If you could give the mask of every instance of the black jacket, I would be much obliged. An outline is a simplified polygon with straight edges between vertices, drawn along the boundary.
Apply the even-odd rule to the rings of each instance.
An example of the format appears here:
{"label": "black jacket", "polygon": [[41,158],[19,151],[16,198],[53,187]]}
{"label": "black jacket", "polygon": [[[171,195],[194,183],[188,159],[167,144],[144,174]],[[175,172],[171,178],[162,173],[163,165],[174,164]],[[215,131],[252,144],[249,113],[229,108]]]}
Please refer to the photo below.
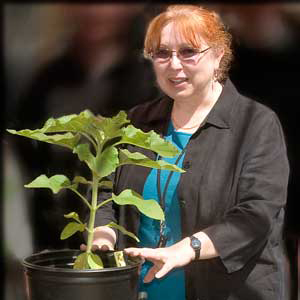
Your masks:
{"label": "black jacket", "polygon": [[[282,239],[282,227],[287,194],[289,168],[284,137],[280,123],[275,113],[267,107],[239,94],[231,82],[227,80],[221,96],[207,117],[205,124],[193,134],[188,145],[183,165],[187,172],[181,175],[178,190],[178,198],[180,202],[183,238],[199,231],[204,231],[214,243],[220,257],[191,263],[185,268],[186,276],[186,294],[188,300],[268,300],[287,300],[284,264],[285,257]],[[166,96],[158,100],[138,106],[129,111],[129,117],[135,126],[145,131],[154,130],[163,136],[166,132],[172,107],[173,100]],[[138,233],[139,214],[135,208],[130,206],[117,207],[108,206],[98,212],[97,225],[107,224],[111,220],[117,221],[131,231]],[[115,176],[114,193],[119,194],[124,188],[130,188],[142,194],[143,185],[150,169],[131,165],[127,165],[117,170]],[[118,248],[134,246],[133,240],[121,234],[118,239]],[[130,151],[140,151],[154,159],[154,153],[129,146]],[[102,197],[106,197],[104,192]]]}

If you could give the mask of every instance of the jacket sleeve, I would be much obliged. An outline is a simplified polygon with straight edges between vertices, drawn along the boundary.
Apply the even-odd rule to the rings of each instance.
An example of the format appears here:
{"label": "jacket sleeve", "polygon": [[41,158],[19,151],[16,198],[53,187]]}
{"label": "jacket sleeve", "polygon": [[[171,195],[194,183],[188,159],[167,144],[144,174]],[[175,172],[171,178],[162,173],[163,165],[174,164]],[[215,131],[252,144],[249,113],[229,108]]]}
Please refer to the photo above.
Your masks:
{"label": "jacket sleeve", "polygon": [[246,263],[263,249],[270,237],[276,221],[286,202],[289,168],[284,137],[280,123],[275,113],[271,112],[255,121],[251,125],[251,132],[248,136],[243,158],[241,173],[239,177],[237,189],[236,205],[229,209],[224,216],[219,224],[213,225],[203,230],[210,238],[218,252],[223,263],[228,273],[234,272],[244,267]]}

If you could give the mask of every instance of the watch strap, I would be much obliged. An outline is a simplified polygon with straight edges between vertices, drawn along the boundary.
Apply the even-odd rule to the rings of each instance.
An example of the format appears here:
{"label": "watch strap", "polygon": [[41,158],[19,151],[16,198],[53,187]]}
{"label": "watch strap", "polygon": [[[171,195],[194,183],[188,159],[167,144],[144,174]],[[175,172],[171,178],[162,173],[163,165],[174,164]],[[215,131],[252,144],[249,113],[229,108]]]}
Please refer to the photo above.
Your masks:
{"label": "watch strap", "polygon": [[201,246],[201,241],[196,237],[192,235],[190,238],[191,240],[191,246],[195,252],[195,260],[199,260],[200,256]]}

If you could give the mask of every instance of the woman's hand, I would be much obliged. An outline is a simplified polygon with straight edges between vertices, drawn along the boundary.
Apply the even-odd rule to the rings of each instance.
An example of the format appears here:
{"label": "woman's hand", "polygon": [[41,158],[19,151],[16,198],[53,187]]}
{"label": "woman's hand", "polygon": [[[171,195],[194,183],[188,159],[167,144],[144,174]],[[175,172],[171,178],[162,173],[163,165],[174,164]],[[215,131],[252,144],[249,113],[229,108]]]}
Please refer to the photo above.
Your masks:
{"label": "woman's hand", "polygon": [[190,244],[190,238],[185,238],[179,242],[169,247],[153,249],[149,248],[128,248],[124,250],[128,255],[135,256],[139,256],[150,261],[155,265],[149,270],[144,279],[144,282],[147,283],[151,282],[155,278],[160,278],[164,276],[173,269],[178,267],[182,267],[186,265],[192,261],[195,257],[195,253]]}
{"label": "woman's hand", "polygon": [[[100,245],[93,244],[91,249],[93,252],[97,250],[106,251],[111,250],[113,249],[110,249],[108,245],[104,245],[98,246]],[[87,245],[85,244],[81,244],[80,246],[80,250],[82,251],[86,251],[87,247]]]}
{"label": "woman's hand", "polygon": [[[106,226],[99,226],[94,229],[94,237],[93,242],[92,251],[98,250],[98,249],[102,251],[114,250],[114,248],[116,241],[116,234],[114,230]],[[80,249],[81,251],[85,251],[87,246],[84,244],[80,244]]]}

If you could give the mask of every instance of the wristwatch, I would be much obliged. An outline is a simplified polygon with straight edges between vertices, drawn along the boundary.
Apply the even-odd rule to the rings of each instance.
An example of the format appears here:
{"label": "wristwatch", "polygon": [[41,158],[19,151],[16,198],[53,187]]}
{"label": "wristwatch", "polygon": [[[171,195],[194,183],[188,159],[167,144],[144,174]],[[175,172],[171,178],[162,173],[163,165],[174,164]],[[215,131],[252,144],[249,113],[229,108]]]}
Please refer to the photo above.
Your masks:
{"label": "wristwatch", "polygon": [[201,242],[199,239],[192,235],[191,237],[190,235],[190,240],[191,240],[190,244],[193,249],[195,252],[195,260],[198,260],[200,258]]}

